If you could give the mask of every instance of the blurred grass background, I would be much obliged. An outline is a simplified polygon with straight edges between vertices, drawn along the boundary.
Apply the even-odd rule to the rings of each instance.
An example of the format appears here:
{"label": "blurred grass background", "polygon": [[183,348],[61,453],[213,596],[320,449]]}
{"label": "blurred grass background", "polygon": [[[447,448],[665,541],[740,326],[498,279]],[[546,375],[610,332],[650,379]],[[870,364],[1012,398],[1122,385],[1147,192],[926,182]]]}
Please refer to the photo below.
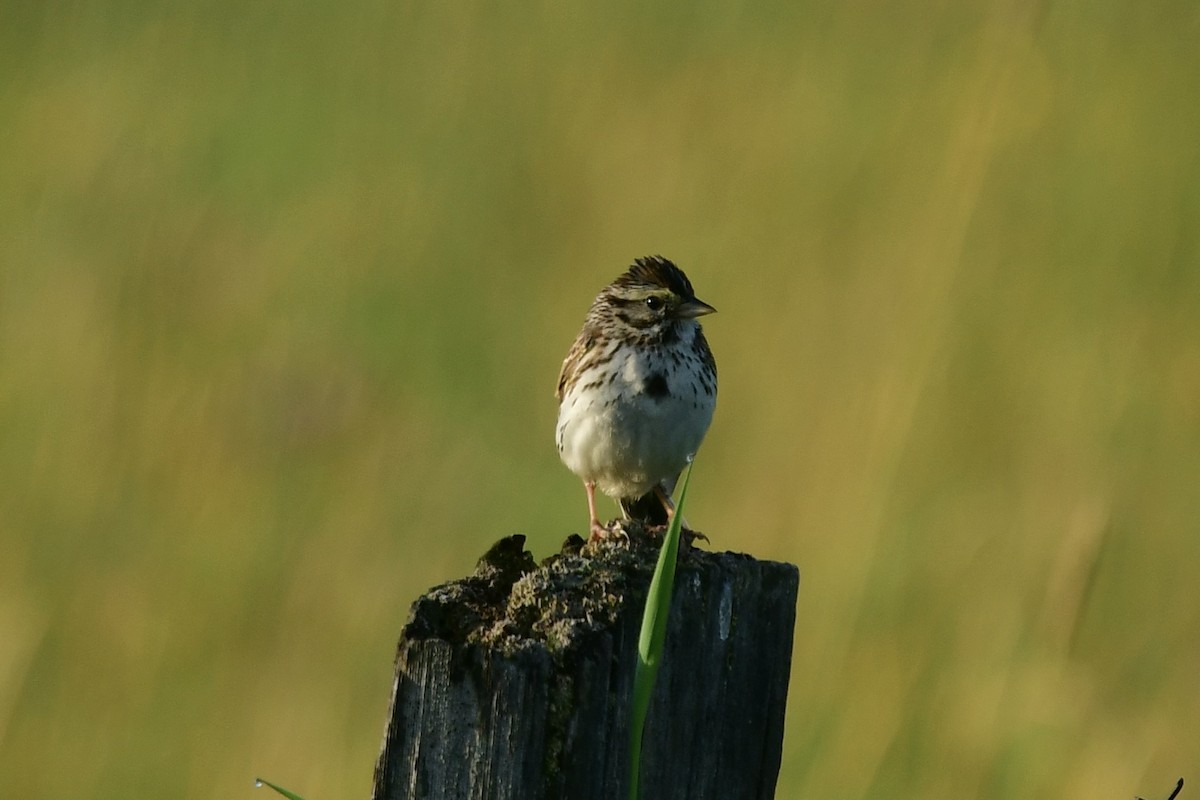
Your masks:
{"label": "blurred grass background", "polygon": [[1164,798],[1180,775],[1200,781],[1200,590],[1200,14],[1193,3],[851,3],[546,5],[314,3],[288,8],[210,0],[179,4],[3,3],[0,16],[0,798],[251,797],[256,773],[318,800],[367,796],[387,704],[394,642],[412,599],[430,585],[465,573],[492,540],[522,530],[539,558],[585,524],[584,493],[553,450],[554,378],[592,296],[636,256],[659,252],[679,262],[718,313],[706,326],[721,368],[721,400],[689,494],[689,518],[721,547],[799,563],[802,582],[780,797]]}

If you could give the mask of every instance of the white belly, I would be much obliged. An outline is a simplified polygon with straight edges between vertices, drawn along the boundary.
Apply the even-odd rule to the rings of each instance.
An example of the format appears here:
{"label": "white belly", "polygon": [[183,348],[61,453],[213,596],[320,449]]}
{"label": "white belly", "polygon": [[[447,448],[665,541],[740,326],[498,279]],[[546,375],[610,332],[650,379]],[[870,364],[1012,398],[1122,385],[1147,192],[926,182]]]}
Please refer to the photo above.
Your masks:
{"label": "white belly", "polygon": [[[699,383],[677,369],[673,376],[665,371],[666,362],[639,363],[627,358],[622,364],[610,364],[603,369],[619,368],[618,378],[597,387],[583,389],[596,376],[587,372],[561,402],[557,428],[557,441],[561,459],[582,480],[595,482],[600,491],[615,498],[638,498],[662,481],[675,478],[699,447],[710,424],[715,404],[715,395],[705,393]],[[646,377],[659,372],[666,374],[668,391],[659,397],[645,393]]]}

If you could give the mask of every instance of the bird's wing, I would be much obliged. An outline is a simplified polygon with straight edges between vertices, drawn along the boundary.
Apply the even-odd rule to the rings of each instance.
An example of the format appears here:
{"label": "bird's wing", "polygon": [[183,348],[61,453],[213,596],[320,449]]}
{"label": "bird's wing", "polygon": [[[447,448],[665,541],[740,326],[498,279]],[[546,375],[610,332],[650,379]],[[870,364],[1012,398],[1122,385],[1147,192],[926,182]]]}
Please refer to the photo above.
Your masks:
{"label": "bird's wing", "polygon": [[558,379],[555,397],[561,402],[565,393],[565,386],[570,376],[575,374],[579,371],[581,363],[594,346],[595,340],[593,336],[585,332],[581,332],[580,336],[576,338],[563,362]]}

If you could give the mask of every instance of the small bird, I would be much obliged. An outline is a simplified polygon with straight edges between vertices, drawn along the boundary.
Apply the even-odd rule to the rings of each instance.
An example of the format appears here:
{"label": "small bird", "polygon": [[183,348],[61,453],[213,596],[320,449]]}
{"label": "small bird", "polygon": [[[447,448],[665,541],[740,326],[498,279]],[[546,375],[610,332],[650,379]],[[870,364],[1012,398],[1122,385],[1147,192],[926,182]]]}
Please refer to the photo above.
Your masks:
{"label": "small bird", "polygon": [[666,521],[675,513],[671,495],[682,469],[696,452],[709,428],[716,402],[717,380],[715,360],[697,319],[716,310],[697,298],[685,273],[662,256],[638,258],[630,268],[599,293],[563,363],[555,393],[560,405],[555,439],[561,459],[583,481],[587,495],[591,539],[603,538],[608,530],[599,522],[595,502],[595,489],[617,500],[626,519],[633,515],[652,523]]}

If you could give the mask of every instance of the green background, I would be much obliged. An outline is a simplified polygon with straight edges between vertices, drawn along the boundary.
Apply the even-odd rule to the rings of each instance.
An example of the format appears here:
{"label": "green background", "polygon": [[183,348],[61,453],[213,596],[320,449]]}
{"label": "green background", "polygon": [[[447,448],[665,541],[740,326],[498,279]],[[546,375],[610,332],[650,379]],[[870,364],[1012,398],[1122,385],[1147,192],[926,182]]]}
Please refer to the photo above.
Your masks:
{"label": "green background", "polygon": [[386,710],[394,644],[410,602],[428,586],[464,574],[494,539],[520,530],[540,558],[586,524],[584,493],[553,449],[556,372],[593,296],[636,256],[659,252],[678,262],[718,313],[704,322],[720,366],[720,404],[690,487],[688,518],[715,546],[798,563],[802,578],[779,798],[1164,798],[1180,775],[1200,781],[1200,204],[1200,17],[1193,2],[641,4],[127,3],[3,3],[0,18],[0,798],[253,797],[256,773],[317,800],[367,796]]}

